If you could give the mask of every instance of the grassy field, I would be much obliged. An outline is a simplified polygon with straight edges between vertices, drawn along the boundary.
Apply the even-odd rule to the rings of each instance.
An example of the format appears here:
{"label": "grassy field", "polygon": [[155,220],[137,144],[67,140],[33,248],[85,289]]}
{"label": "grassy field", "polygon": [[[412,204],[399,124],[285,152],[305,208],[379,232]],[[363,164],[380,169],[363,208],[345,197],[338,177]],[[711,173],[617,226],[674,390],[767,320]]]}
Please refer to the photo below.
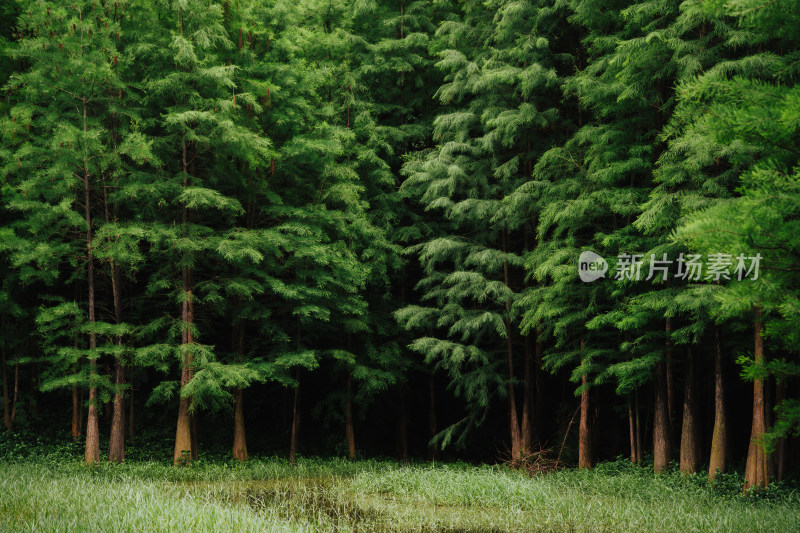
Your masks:
{"label": "grassy field", "polygon": [[755,497],[738,495],[736,477],[728,476],[716,486],[709,486],[701,476],[687,478],[674,473],[654,477],[645,469],[619,462],[605,464],[588,473],[569,470],[533,477],[501,467],[421,464],[403,466],[387,461],[301,460],[294,469],[283,459],[254,459],[244,466],[220,461],[177,469],[163,463],[146,461],[118,465],[102,464],[89,470],[73,459],[40,457],[36,459],[0,462],[0,531],[183,531],[449,531],[622,532],[626,531],[687,532],[701,531],[776,532],[798,531],[800,524],[800,495],[787,487]]}

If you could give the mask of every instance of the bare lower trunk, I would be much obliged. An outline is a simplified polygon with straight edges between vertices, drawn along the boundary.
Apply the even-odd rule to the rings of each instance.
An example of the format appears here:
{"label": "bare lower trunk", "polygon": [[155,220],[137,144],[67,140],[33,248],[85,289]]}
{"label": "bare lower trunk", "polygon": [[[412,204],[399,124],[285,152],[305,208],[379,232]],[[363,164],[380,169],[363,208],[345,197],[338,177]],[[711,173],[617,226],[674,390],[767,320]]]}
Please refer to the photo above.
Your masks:
{"label": "bare lower trunk", "polygon": [[346,431],[346,437],[348,448],[348,458],[352,460],[355,458],[355,444],[352,407],[352,377],[348,372],[346,383],[346,411],[345,415]]}
{"label": "bare lower trunk", "polygon": [[246,443],[243,406],[243,391],[239,388],[234,389],[234,426],[233,449],[233,458],[239,461],[248,461],[248,456]]}
{"label": "bare lower trunk", "polygon": [[661,362],[656,365],[656,375],[654,397],[653,449],[654,463],[654,472],[659,473],[664,472],[668,465],[671,459],[671,435],[668,410],[667,395],[665,362]]}
{"label": "bare lower trunk", "polygon": [[[775,452],[776,454],[776,477],[777,481],[782,481],[784,476],[786,453],[786,438],[780,438],[777,443]],[[779,406],[785,400],[785,381],[778,382],[776,389],[776,406]]]}
{"label": "bare lower trunk", "polygon": [[2,377],[3,399],[3,410],[4,426],[6,431],[13,431],[13,425],[11,420],[10,405],[10,398],[7,374],[6,355],[6,351],[5,342],[3,342],[2,349]]}
{"label": "bare lower trunk", "polygon": [[542,362],[543,344],[541,340],[541,327],[537,331],[537,338],[535,346],[534,376],[535,386],[535,398],[533,408],[533,418],[534,432],[537,439],[543,434],[542,421],[542,408],[544,395],[544,391],[542,381]]}
{"label": "bare lower trunk", "polygon": [[[581,377],[582,392],[581,395],[580,408],[578,469],[588,469],[593,467],[591,426],[590,415],[591,409],[588,382],[588,376],[584,373]],[[581,338],[580,345],[581,353],[585,348],[585,341]]]}
{"label": "bare lower trunk", "polygon": [[716,326],[715,332],[714,374],[715,386],[715,418],[713,432],[709,466],[709,479],[715,479],[718,471],[723,473],[726,471],[727,437],[725,401],[723,373],[722,375],[722,354],[720,337],[719,332],[719,326]]}
{"label": "bare lower trunk", "polygon": [[[578,469],[585,469],[592,468],[593,464],[593,460],[591,446],[591,430],[589,417],[591,408],[588,388],[585,388],[581,394],[579,433],[579,452]],[[587,385],[587,375],[582,375],[582,385]]]}
{"label": "bare lower trunk", "polygon": [[72,410],[71,433],[73,442],[77,442],[81,433],[80,422],[81,418],[80,411],[80,404],[78,387],[74,386],[72,388]]}
{"label": "bare lower trunk", "polygon": [[672,328],[671,318],[666,318],[665,329],[667,338],[666,342],[665,363],[666,392],[667,400],[667,405],[668,421],[670,429],[670,442],[674,441],[677,428],[677,424],[675,418],[675,414],[674,383],[672,367],[673,348],[673,344],[670,337]]}
{"label": "bare lower trunk", "polygon": [[19,363],[15,364],[14,380],[13,395],[13,399],[11,413],[11,423],[13,427],[16,417],[18,399],[19,383]]}
{"label": "bare lower trunk", "polygon": [[135,409],[134,392],[133,381],[132,381],[130,390],[129,399],[128,426],[128,434],[129,442],[133,444],[136,434],[135,417]]}
{"label": "bare lower trunk", "polygon": [[120,463],[125,460],[125,435],[124,412],[124,397],[121,388],[125,381],[123,365],[118,358],[115,363],[115,379],[117,390],[114,397],[111,427],[109,445],[109,461]]}
{"label": "bare lower trunk", "polygon": [[[91,330],[89,347],[91,352],[90,367],[89,410],[86,431],[86,439],[84,461],[88,466],[99,462],[99,435],[97,405],[98,397],[96,384],[97,374],[96,347],[96,333]],[[88,304],[88,318],[90,327],[94,326],[95,320],[95,298],[94,267],[92,241],[92,223],[90,209],[90,179],[88,167],[88,161],[84,158],[84,210],[86,227]],[[83,112],[84,134],[87,130],[87,120],[86,99],[83,98]]]}
{"label": "bare lower trunk", "polygon": [[[768,457],[761,442],[766,429],[766,419],[764,393],[764,379],[755,379],[754,384],[753,407],[751,434],[746,464],[744,488],[745,491],[753,487],[765,487],[769,484]],[[755,365],[763,365],[765,361],[763,338],[763,324],[762,313],[761,309],[756,309],[755,314],[754,332],[755,342]]]}
{"label": "bare lower trunk", "polygon": [[[512,461],[518,459],[521,454],[521,438],[520,425],[518,416],[514,386],[514,366],[513,355],[512,332],[509,316],[510,316],[510,302],[508,299],[505,304],[506,310],[506,315],[504,319],[506,335],[507,369],[508,382],[507,383],[507,390],[509,406],[509,422],[511,445],[511,457]],[[509,268],[507,261],[504,261],[504,282],[507,288],[510,286]],[[507,250],[507,231],[504,227],[502,235],[502,247],[504,254]]]}
{"label": "bare lower trunk", "polygon": [[191,457],[193,461],[197,461],[198,457],[198,449],[199,427],[198,429],[199,421],[199,417],[197,412],[192,412],[190,415],[190,434],[192,447],[191,450]]}
{"label": "bare lower trunk", "polygon": [[300,377],[300,370],[298,367],[295,372],[295,377],[296,385],[294,389],[292,415],[292,421],[290,443],[290,452],[289,456],[291,465],[294,465],[296,460],[296,453],[300,420],[299,405]]}
{"label": "bare lower trunk", "polygon": [[[430,439],[433,439],[437,435],[438,431],[435,402],[435,378],[434,374],[430,374],[429,379],[429,402],[428,425]],[[429,444],[428,449],[428,456],[430,461],[436,461],[438,458],[438,447],[434,444]]]}
{"label": "bare lower trunk", "polygon": [[694,357],[691,347],[689,347],[687,355],[687,360],[684,395],[680,455],[680,469],[683,474],[692,474],[696,473],[700,462],[699,451],[698,431],[695,384]]}
{"label": "bare lower trunk", "polygon": [[629,393],[627,400],[628,410],[629,435],[630,457],[632,463],[637,463],[637,451],[636,442],[635,419],[633,404],[633,401]]}
{"label": "bare lower trunk", "polygon": [[533,437],[532,410],[533,392],[532,359],[533,356],[531,348],[530,337],[526,335],[524,341],[524,382],[522,412],[521,431],[521,452],[526,455],[532,451]]}
{"label": "bare lower trunk", "polygon": [[638,395],[638,389],[634,394],[635,425],[636,437],[636,454],[637,452],[635,463],[641,464],[643,457],[643,450],[642,427],[640,423],[640,413]]}
{"label": "bare lower trunk", "polygon": [[[180,387],[182,391],[192,378],[192,355],[190,349],[193,339],[192,328],[192,310],[189,304],[192,296],[191,270],[187,267],[183,267],[182,271],[183,289],[185,295],[182,305],[182,318],[183,326],[182,339],[184,352],[182,362]],[[173,459],[174,465],[184,465],[191,461],[194,455],[192,433],[192,423],[189,411],[191,400],[188,396],[181,394],[180,398]]]}

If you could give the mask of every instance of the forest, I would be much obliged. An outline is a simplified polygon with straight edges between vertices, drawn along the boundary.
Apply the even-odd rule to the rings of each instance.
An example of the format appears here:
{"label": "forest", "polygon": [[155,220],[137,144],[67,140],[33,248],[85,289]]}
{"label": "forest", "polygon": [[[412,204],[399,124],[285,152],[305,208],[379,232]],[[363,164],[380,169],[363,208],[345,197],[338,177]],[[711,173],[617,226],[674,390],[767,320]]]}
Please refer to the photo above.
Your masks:
{"label": "forest", "polygon": [[[140,462],[154,461],[169,479],[206,480],[191,465],[270,471],[270,456],[291,474],[305,468],[315,476],[362,474],[401,475],[397,465],[418,464],[423,478],[436,463],[456,477],[520,471],[529,476],[635,476],[642,483],[730,484],[731,497],[761,492],[796,504],[800,481],[800,3],[790,0],[140,0],[2,0],[0,7],[0,326],[4,434],[0,436],[0,455],[12,480],[52,452],[77,479],[95,479],[75,464],[95,467],[109,484]],[[724,530],[782,530],[800,517],[789,510],[784,525],[716,524]],[[543,531],[580,530],[587,526],[574,517]],[[687,527],[631,522],[627,530]],[[432,530],[471,530],[441,523]],[[516,530],[508,523],[489,530]]]}

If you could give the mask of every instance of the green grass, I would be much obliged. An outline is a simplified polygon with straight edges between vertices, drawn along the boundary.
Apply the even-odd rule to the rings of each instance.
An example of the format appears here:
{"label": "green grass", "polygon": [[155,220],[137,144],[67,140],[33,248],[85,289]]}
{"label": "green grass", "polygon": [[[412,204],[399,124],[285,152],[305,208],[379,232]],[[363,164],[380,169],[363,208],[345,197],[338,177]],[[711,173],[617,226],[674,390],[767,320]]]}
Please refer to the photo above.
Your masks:
{"label": "green grass", "polygon": [[244,465],[218,461],[177,469],[160,462],[130,462],[119,466],[103,463],[89,470],[73,458],[45,456],[0,462],[0,531],[422,531],[530,531],[553,532],[581,531],[604,532],[644,531],[665,532],[723,531],[796,532],[800,523],[800,495],[786,486],[754,497],[739,495],[737,478],[728,476],[718,485],[709,487],[702,476],[684,477],[677,472],[655,477],[646,470],[620,462],[607,463],[589,472],[566,470],[533,478],[501,467],[478,467],[461,464],[401,466],[391,462],[302,459],[295,468],[282,459],[255,459]]}

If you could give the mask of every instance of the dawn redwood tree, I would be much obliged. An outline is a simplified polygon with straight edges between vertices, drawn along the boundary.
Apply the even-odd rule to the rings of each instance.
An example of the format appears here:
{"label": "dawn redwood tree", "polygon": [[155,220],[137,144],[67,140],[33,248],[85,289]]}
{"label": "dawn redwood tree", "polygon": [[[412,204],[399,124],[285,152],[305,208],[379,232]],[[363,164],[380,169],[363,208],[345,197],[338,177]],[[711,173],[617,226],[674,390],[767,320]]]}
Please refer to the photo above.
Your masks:
{"label": "dawn redwood tree", "polygon": [[[696,138],[737,149],[724,153],[726,163],[737,172],[739,195],[686,216],[676,238],[702,253],[728,253],[732,259],[727,274],[731,279],[718,295],[718,316],[752,319],[754,339],[753,357],[740,358],[746,374],[754,383],[752,426],[745,475],[744,489],[767,486],[770,476],[768,456],[781,437],[797,430],[796,399],[785,400],[779,407],[777,421],[771,432],[767,424],[765,386],[771,376],[784,380],[800,373],[796,363],[776,357],[771,361],[767,354],[768,347],[782,347],[789,353],[796,353],[798,317],[791,288],[796,282],[796,272],[791,266],[797,256],[797,240],[791,237],[797,229],[798,154],[791,141],[797,134],[797,121],[787,118],[797,111],[800,75],[794,55],[785,51],[797,49],[800,13],[795,6],[757,5],[753,2],[708,6],[708,12],[717,17],[733,16],[749,43],[742,57],[718,65],[681,88],[678,99],[700,107],[693,115],[692,126]],[[757,277],[754,263],[761,263]]]}
{"label": "dawn redwood tree", "polygon": [[[100,401],[98,387],[103,383],[97,372],[98,347],[97,337],[106,327],[97,320],[96,309],[97,280],[93,245],[98,185],[109,168],[112,140],[106,127],[112,98],[122,87],[118,76],[116,42],[119,29],[106,7],[90,2],[78,2],[65,7],[46,3],[31,3],[20,17],[21,36],[13,53],[30,67],[10,77],[9,84],[18,100],[4,123],[4,137],[10,144],[8,162],[16,161],[16,169],[8,163],[5,168],[6,178],[14,183],[15,194],[9,200],[9,207],[21,214],[18,248],[13,259],[17,264],[40,265],[49,269],[41,276],[47,281],[56,281],[59,263],[69,260],[74,268],[85,269],[87,317],[88,348],[81,353],[89,362],[88,375],[83,383],[89,387],[89,402],[84,461],[91,465],[99,460],[98,406]],[[48,249],[37,248],[43,241]]]}

